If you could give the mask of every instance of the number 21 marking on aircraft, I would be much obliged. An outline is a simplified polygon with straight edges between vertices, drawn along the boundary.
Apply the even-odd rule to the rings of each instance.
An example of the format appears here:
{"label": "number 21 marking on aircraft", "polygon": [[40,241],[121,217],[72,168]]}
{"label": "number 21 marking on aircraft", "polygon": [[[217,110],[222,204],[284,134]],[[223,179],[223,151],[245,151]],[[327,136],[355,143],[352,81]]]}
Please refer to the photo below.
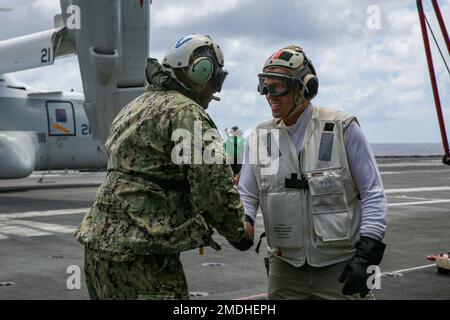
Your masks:
{"label": "number 21 marking on aircraft", "polygon": [[51,49],[49,48],[45,48],[41,50],[41,62],[44,63],[51,62],[51,54],[52,56]]}

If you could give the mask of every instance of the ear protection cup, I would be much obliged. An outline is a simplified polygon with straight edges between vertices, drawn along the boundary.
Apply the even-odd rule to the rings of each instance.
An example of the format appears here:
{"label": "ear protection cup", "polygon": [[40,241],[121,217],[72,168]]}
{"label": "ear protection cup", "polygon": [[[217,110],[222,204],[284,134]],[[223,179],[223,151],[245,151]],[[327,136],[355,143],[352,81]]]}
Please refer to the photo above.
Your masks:
{"label": "ear protection cup", "polygon": [[311,63],[307,59],[307,63],[303,69],[295,75],[295,78],[300,80],[304,88],[303,93],[304,98],[309,101],[310,101],[316,96],[318,91],[319,81],[316,75],[314,68]]}
{"label": "ear protection cup", "polygon": [[213,73],[214,69],[213,63],[210,57],[198,57],[192,64],[191,68],[189,68],[188,74],[192,81],[198,84],[205,84],[211,77]]}
{"label": "ear protection cup", "polygon": [[318,79],[315,75],[311,74],[307,74],[303,79],[302,81],[306,89],[304,92],[304,98],[309,101],[311,100],[317,95],[319,83]]}

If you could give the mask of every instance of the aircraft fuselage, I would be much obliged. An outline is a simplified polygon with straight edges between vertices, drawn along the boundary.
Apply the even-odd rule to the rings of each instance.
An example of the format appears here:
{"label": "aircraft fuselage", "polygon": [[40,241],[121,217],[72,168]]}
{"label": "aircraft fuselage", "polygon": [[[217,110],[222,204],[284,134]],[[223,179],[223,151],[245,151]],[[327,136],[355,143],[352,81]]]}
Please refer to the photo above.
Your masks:
{"label": "aircraft fuselage", "polygon": [[93,139],[90,126],[83,107],[83,95],[79,93],[45,92],[31,92],[23,88],[0,85],[0,178],[10,178],[20,176],[26,176],[32,165],[32,170],[55,169],[68,169],[99,168],[105,167],[107,162],[106,151],[102,142]]}

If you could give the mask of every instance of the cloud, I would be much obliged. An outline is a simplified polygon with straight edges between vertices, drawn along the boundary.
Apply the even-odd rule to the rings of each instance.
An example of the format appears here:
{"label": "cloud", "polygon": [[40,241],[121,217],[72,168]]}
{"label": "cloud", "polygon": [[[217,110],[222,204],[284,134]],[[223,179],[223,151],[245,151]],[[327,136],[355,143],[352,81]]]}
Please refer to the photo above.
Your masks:
{"label": "cloud", "polygon": [[60,13],[61,9],[59,1],[39,0],[33,0],[31,4],[32,7],[38,10],[39,10],[45,14],[47,12],[54,12],[55,14]]}
{"label": "cloud", "polygon": [[58,0],[3,0],[1,6],[3,7],[12,8],[12,11],[4,12],[0,12],[0,40],[3,40],[37,32],[53,28],[53,19],[54,15],[60,13],[59,2]]}
{"label": "cloud", "polygon": [[209,18],[212,16],[218,16],[235,9],[250,1],[248,0],[234,0],[222,1],[200,0],[194,1],[173,1],[164,3],[163,6],[159,7],[159,3],[155,2],[152,8],[154,13],[152,17],[153,18],[152,25],[157,28],[165,28],[182,27],[185,25],[193,24],[200,20]]}
{"label": "cloud", "polygon": [[57,60],[53,66],[42,67],[14,73],[14,77],[18,79],[25,84],[29,84],[34,87],[39,89],[51,91],[69,91],[73,90],[77,92],[83,92],[80,70],[79,69],[77,56],[69,57]]}

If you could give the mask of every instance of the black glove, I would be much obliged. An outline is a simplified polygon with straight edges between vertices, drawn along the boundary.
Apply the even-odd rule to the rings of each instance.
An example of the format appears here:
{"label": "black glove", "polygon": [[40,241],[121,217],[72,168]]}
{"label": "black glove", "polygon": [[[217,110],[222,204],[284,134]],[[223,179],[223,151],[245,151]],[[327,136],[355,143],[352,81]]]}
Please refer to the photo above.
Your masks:
{"label": "black glove", "polygon": [[[248,239],[247,236],[243,236],[245,237],[241,240],[242,241],[236,242],[229,241],[232,246],[237,249],[241,251],[245,251],[252,247],[254,243],[253,240],[254,239]],[[254,226],[254,221],[250,216],[246,215],[245,216],[245,221],[250,223],[253,228]]]}
{"label": "black glove", "polygon": [[248,239],[245,235],[244,237],[241,241],[237,242],[229,241],[232,246],[237,249],[241,251],[245,251],[251,248],[253,245],[254,244],[253,239]]}
{"label": "black glove", "polygon": [[369,293],[370,289],[367,285],[367,279],[372,275],[367,273],[368,267],[372,265],[379,265],[382,259],[386,245],[380,241],[367,237],[361,237],[360,241],[356,245],[356,250],[355,255],[345,268],[339,279],[341,283],[345,283],[342,292],[345,295],[360,294],[360,297],[364,297]]}

